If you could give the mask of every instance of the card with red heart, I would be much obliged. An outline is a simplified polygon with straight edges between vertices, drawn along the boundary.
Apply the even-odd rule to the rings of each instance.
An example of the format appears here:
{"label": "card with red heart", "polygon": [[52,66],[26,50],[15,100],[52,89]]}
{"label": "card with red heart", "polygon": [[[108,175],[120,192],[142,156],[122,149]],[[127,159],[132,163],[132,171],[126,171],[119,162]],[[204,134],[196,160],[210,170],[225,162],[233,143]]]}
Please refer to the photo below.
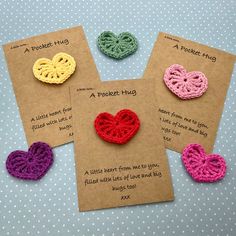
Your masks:
{"label": "card with red heart", "polygon": [[80,211],[85,211],[97,209],[166,201],[172,201],[174,198],[172,184],[167,157],[165,151],[163,137],[161,131],[158,112],[156,108],[156,98],[154,90],[154,81],[138,80],[130,80],[103,82],[98,87],[92,87],[74,86],[70,88],[73,120],[74,144],[76,168],[79,207]]}
{"label": "card with red heart", "polygon": [[207,153],[211,153],[213,149],[219,123],[221,117],[227,90],[229,86],[234,64],[236,57],[232,54],[172,35],[165,33],[159,33],[157,40],[155,44],[144,74],[144,78],[156,80],[155,89],[159,102],[157,105],[161,120],[161,125],[164,137],[165,145],[168,148],[181,153],[186,145],[190,143],[199,143],[204,147]]}

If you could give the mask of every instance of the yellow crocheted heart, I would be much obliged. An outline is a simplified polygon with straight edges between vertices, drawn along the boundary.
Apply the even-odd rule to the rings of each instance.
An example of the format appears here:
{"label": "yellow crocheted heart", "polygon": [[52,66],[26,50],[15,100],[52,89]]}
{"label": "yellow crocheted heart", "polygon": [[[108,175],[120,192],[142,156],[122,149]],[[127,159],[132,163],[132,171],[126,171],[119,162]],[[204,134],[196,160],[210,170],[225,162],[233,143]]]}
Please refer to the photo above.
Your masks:
{"label": "yellow crocheted heart", "polygon": [[62,53],[62,52],[55,55],[52,60],[45,58],[41,58],[37,60],[34,64],[33,69],[34,76],[39,80],[46,83],[55,84],[60,84],[66,81],[74,72],[76,67],[76,63],[73,57],[65,53]]}

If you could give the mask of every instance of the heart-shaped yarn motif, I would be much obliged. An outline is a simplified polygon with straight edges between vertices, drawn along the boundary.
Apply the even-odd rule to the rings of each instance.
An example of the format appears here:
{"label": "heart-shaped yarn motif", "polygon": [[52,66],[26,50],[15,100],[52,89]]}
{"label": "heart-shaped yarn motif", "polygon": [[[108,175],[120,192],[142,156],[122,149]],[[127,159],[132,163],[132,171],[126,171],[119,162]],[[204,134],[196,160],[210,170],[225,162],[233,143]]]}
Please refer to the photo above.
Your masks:
{"label": "heart-shaped yarn motif", "polygon": [[188,144],[190,145],[186,146],[182,154],[182,160],[188,173],[190,174],[195,181],[200,182],[215,182],[219,180],[223,179],[226,173],[226,163],[224,159],[224,158],[217,154],[211,154],[207,155],[204,150],[202,146],[198,144]]}
{"label": "heart-shaped yarn motif", "polygon": [[138,131],[140,126],[140,122],[138,116],[133,111],[126,109],[124,109],[120,111],[114,116],[107,112],[101,113],[97,116],[94,122],[94,124],[97,134],[104,140],[111,143],[122,144],[124,144],[128,142]]}
{"label": "heart-shaped yarn motif", "polygon": [[138,47],[138,43],[136,38],[131,34],[128,32],[124,32],[120,34],[117,36],[113,33],[109,31],[104,31],[98,38],[98,46],[101,51],[108,56],[117,59],[122,59],[132,54],[136,51]]}
{"label": "heart-shaped yarn motif", "polygon": [[206,77],[202,72],[198,71],[187,72],[183,66],[176,64],[173,65],[166,69],[164,76],[164,81],[167,87],[175,94],[180,98],[186,100],[186,99],[190,99],[202,96],[203,93],[207,90],[208,86],[208,81]]}
{"label": "heart-shaped yarn motif", "polygon": [[45,58],[41,58],[37,60],[34,64],[33,69],[33,73],[36,78],[41,81],[46,83],[55,84],[60,84],[66,81],[74,72],[76,67],[76,63],[73,57],[65,53],[59,53],[54,56],[52,60]]}
{"label": "heart-shaped yarn motif", "polygon": [[52,164],[53,162],[53,155],[51,147],[47,144],[42,142],[37,142],[32,144],[27,152],[19,150],[14,151],[11,153],[9,155],[6,162],[6,167],[10,175],[20,179],[31,180],[37,180],[43,177],[46,173]]}

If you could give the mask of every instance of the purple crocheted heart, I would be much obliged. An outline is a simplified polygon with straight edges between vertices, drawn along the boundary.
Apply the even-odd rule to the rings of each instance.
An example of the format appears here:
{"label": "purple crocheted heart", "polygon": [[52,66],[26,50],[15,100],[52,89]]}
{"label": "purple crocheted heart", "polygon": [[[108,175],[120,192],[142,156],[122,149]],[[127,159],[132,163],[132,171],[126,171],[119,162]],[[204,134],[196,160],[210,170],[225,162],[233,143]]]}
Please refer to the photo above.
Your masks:
{"label": "purple crocheted heart", "polygon": [[20,179],[31,180],[37,180],[43,177],[46,173],[52,164],[53,162],[53,155],[51,147],[47,144],[42,142],[36,142],[32,144],[27,152],[19,150],[14,151],[10,153],[7,159],[6,163],[6,167],[10,175]]}
{"label": "purple crocheted heart", "polygon": [[202,146],[198,144],[190,144],[185,147],[185,148],[182,154],[182,160],[188,173],[190,174],[195,181],[200,182],[215,182],[219,180],[223,179],[226,173],[226,163],[224,159],[224,158],[217,154],[211,154],[207,155],[204,150]]}
{"label": "purple crocheted heart", "polygon": [[164,81],[167,87],[176,95],[180,98],[186,100],[186,99],[190,99],[202,96],[203,93],[207,90],[208,86],[208,81],[206,77],[202,72],[198,71],[187,72],[183,66],[176,64],[173,65],[166,69],[164,77]]}

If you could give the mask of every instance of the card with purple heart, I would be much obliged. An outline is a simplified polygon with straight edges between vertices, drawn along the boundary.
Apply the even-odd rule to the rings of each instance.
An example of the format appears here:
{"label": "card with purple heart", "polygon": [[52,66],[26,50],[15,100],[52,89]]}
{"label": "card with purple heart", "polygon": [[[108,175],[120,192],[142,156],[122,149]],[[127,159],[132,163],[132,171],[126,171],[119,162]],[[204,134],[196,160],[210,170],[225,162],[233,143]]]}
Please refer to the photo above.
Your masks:
{"label": "card with purple heart", "polygon": [[34,142],[30,147],[26,153],[26,151],[18,150],[11,152],[8,157],[6,163],[6,167],[9,174],[17,178],[27,180],[38,180],[42,178],[47,172],[53,163],[53,153],[51,148],[48,144],[41,142]]}

